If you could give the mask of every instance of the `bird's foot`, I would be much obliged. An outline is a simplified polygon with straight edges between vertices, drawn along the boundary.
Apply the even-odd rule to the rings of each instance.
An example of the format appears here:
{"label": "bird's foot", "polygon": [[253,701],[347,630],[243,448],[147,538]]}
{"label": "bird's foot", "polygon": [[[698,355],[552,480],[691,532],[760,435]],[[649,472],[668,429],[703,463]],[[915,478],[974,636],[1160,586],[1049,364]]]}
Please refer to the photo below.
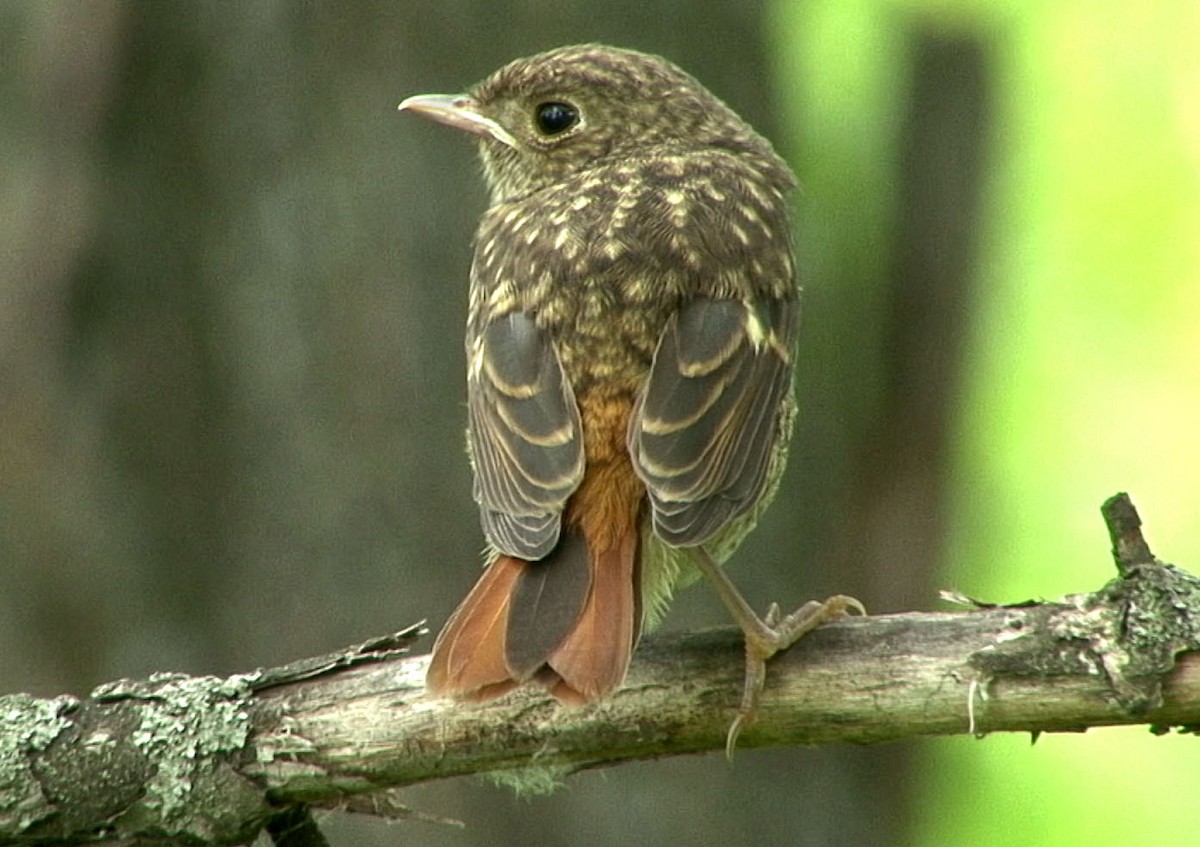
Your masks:
{"label": "bird's foot", "polygon": [[766,679],[766,661],[777,653],[790,647],[805,635],[825,622],[846,616],[852,612],[865,615],[865,606],[855,598],[844,595],[837,595],[822,601],[810,601],[782,619],[778,604],[772,604],[763,618],[754,615],[737,617],[744,634],[746,656],[744,690],[738,714],[728,730],[726,745],[726,756],[731,759],[741,730],[755,719],[758,703]]}

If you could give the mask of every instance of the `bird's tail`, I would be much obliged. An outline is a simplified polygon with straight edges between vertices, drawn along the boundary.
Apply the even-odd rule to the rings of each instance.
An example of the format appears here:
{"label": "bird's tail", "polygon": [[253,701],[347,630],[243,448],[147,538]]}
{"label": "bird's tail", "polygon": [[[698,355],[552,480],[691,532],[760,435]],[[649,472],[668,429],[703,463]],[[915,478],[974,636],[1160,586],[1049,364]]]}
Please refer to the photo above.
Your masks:
{"label": "bird's tail", "polygon": [[429,692],[471,700],[491,699],[531,680],[543,684],[561,701],[577,704],[596,700],[618,687],[624,678],[639,633],[641,616],[637,569],[638,537],[636,521],[629,521],[620,533],[589,533],[582,527],[567,525],[555,549],[542,560],[530,562],[502,554],[495,558],[443,628],[434,646],[426,682]]}

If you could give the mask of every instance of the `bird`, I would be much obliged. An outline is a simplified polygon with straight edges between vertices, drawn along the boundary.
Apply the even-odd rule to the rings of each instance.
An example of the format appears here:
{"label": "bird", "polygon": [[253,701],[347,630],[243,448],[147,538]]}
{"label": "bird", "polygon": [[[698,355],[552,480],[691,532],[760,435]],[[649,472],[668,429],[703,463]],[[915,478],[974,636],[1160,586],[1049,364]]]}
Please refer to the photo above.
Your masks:
{"label": "bird", "polygon": [[746,670],[741,701],[726,738],[728,754],[756,712],[769,658],[824,622],[864,608],[844,594],[805,604],[786,617],[774,605],[760,618],[722,568],[775,495],[786,460],[795,411],[793,368],[800,300],[787,198],[796,178],[769,142],[693,77],[660,56],[597,44],[559,48],[510,62],[464,94],[409,96],[398,108],[475,136],[490,199],[474,238],[466,330],[468,449],[487,552],[484,571],[436,638],[426,678],[429,693],[469,701],[489,700],[526,684],[541,685],[563,704],[593,703],[620,688],[641,632],[659,622],[675,589],[704,575],[745,634]]}

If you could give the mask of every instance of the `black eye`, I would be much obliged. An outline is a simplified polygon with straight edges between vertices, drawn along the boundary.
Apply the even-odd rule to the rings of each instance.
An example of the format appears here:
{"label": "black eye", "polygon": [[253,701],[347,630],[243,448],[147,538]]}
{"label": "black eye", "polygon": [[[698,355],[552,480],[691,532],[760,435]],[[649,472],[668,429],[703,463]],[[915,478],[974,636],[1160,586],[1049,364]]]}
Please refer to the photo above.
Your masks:
{"label": "black eye", "polygon": [[569,104],[561,102],[547,102],[539,105],[536,110],[536,121],[538,129],[547,136],[557,135],[569,129],[579,121],[579,114],[576,108]]}

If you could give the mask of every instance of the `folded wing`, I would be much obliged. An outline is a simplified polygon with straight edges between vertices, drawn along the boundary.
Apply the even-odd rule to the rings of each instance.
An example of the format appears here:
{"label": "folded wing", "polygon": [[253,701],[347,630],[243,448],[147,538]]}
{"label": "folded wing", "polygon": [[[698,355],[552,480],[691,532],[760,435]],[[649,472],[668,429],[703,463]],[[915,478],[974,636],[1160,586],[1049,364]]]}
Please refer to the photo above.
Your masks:
{"label": "folded wing", "polygon": [[703,543],[756,503],[766,483],[768,464],[777,435],[780,408],[789,390],[792,370],[790,351],[795,329],[795,302],[790,300],[755,302],[701,298],[684,305],[670,320],[659,341],[648,380],[634,412],[629,431],[629,446],[636,470],[648,488],[656,532],[672,546],[690,546]]}
{"label": "folded wing", "polygon": [[515,311],[491,320],[483,329],[473,350],[468,382],[469,439],[475,474],[474,496],[480,508],[484,530],[491,544],[504,554],[533,561],[546,556],[558,541],[563,505],[582,479],[585,462],[579,411],[553,343],[528,314]]}

